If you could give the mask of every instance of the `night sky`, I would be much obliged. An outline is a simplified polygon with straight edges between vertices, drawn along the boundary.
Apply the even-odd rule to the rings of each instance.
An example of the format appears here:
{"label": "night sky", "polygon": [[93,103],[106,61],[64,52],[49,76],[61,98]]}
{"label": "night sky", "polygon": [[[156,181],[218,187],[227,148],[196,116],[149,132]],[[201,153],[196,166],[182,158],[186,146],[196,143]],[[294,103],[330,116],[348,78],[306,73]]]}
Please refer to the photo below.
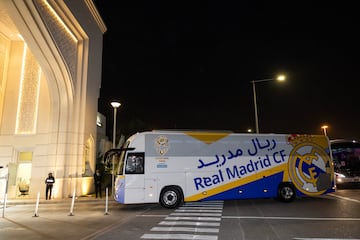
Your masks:
{"label": "night sky", "polygon": [[281,83],[274,81],[256,83],[259,128],[261,133],[286,133],[323,134],[321,126],[325,124],[329,126],[327,133],[330,138],[360,139],[359,81],[360,71],[358,28],[359,16],[355,3],[306,1],[280,3],[252,1],[123,1],[95,0],[96,5],[108,29],[104,35],[102,81],[99,103],[99,112],[107,117],[108,136],[111,138],[113,124],[113,110],[109,102],[116,100],[122,103],[117,112],[117,125],[121,132],[127,133],[145,129],[182,129],[227,130],[238,132],[246,132],[249,127],[255,131],[254,103],[251,81],[272,78],[281,73],[286,75],[286,82]]}

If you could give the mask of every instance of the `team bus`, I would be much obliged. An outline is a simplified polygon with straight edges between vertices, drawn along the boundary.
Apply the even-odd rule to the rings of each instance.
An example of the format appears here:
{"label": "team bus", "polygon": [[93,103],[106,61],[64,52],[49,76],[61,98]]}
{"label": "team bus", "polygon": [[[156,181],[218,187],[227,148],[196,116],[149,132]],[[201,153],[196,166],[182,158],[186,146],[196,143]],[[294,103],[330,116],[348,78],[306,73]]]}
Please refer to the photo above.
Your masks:
{"label": "team bus", "polygon": [[218,200],[227,200],[257,198],[274,198],[286,202],[291,202],[298,196],[317,196],[335,191],[334,173],[328,138],[323,135],[269,134],[244,134],[228,132],[196,131],[152,131],[136,133],[127,140],[121,149],[115,149],[108,151],[105,155],[118,151],[119,167],[115,178],[114,199],[118,202],[124,204],[147,203],[158,203],[165,208],[175,208],[184,202]]}
{"label": "team bus", "polygon": [[360,143],[354,140],[335,139],[330,141],[331,145],[332,155],[334,163],[334,168],[336,179],[336,184],[337,188],[360,187]]}

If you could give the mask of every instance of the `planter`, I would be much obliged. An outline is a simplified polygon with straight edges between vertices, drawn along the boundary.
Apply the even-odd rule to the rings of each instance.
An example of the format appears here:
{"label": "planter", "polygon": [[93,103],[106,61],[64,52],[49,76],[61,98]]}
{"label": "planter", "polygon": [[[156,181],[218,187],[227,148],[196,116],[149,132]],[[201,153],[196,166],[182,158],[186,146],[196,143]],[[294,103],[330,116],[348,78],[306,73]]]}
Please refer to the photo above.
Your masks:
{"label": "planter", "polygon": [[22,196],[23,195],[28,195],[29,189],[29,184],[20,184],[19,186],[19,190]]}

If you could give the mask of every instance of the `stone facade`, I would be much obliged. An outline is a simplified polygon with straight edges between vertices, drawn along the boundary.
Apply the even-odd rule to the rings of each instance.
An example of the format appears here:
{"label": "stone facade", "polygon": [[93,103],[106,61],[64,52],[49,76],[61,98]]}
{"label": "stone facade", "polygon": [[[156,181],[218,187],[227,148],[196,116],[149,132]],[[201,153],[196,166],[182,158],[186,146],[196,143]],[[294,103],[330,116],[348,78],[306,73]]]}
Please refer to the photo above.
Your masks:
{"label": "stone facade", "polygon": [[49,172],[53,172],[56,182],[53,190],[55,199],[78,195],[84,195],[94,191],[92,175],[95,170],[96,158],[98,101],[101,83],[102,53],[102,41],[106,28],[92,0],[82,0],[78,1],[66,0],[59,1],[43,0],[24,1],[20,0],[0,0],[0,198],[8,185],[7,194],[8,198],[28,197],[35,198],[40,191],[40,197],[44,198],[45,190],[44,182]]}

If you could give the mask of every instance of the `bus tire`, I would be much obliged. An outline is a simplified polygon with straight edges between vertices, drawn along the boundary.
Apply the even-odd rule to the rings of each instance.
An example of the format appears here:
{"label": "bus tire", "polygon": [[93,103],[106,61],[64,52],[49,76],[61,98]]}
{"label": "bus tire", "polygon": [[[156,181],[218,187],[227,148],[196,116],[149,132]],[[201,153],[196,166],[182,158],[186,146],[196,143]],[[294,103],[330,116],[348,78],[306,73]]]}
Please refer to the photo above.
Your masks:
{"label": "bus tire", "polygon": [[278,188],[278,199],[283,202],[292,202],[296,197],[296,192],[294,186],[290,183],[281,183]]}
{"label": "bus tire", "polygon": [[159,202],[162,207],[172,209],[178,207],[183,201],[183,196],[181,191],[178,187],[174,186],[169,186],[171,187],[166,187],[161,191],[160,198]]}

